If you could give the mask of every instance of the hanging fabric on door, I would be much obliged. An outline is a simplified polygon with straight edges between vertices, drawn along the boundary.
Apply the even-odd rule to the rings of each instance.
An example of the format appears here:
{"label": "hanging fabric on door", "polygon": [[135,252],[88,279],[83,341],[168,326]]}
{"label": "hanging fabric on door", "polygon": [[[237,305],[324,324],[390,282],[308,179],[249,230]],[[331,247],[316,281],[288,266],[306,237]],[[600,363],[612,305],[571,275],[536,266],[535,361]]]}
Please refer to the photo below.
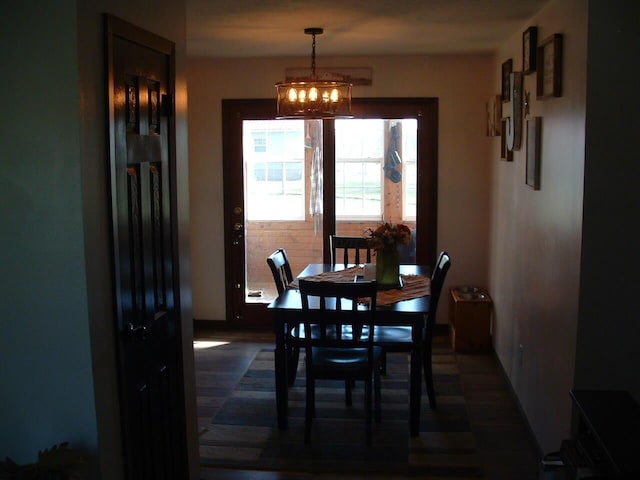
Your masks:
{"label": "hanging fabric on door", "polygon": [[309,139],[309,143],[312,149],[312,153],[310,175],[310,181],[311,185],[310,192],[310,214],[314,222],[314,235],[320,233],[322,227],[321,223],[323,211],[323,181],[322,158],[322,152],[319,135],[319,121],[307,121],[307,133],[305,141],[305,147],[307,144],[307,139]]}
{"label": "hanging fabric on door", "polygon": [[394,183],[399,183],[402,178],[402,173],[396,168],[402,164],[401,158],[398,152],[398,143],[399,135],[397,129],[397,125],[393,124],[390,128],[390,139],[385,158],[385,164],[383,168],[386,177],[390,179]]}

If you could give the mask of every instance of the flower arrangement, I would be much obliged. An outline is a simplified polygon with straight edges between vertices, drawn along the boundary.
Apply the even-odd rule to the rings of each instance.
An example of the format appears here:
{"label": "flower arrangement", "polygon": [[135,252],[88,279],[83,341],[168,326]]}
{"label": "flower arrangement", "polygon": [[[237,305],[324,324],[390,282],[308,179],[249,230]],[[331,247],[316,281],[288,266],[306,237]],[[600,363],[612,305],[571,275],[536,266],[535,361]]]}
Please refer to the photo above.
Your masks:
{"label": "flower arrangement", "polygon": [[408,245],[411,240],[411,230],[405,224],[393,224],[389,222],[383,222],[376,229],[367,229],[367,235],[371,248],[377,251],[393,251],[397,250],[398,246],[403,244]]}

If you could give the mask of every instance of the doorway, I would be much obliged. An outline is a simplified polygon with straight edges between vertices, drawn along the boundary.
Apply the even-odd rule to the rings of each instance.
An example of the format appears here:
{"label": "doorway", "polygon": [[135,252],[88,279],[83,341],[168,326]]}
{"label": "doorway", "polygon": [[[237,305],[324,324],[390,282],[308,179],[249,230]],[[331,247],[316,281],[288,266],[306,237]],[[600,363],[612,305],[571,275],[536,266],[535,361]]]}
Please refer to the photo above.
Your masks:
{"label": "doorway", "polygon": [[270,100],[223,100],[223,151],[225,198],[225,249],[227,320],[237,326],[270,326],[267,306],[276,294],[265,258],[280,246],[286,248],[295,275],[309,263],[327,263],[329,259],[329,234],[361,236],[381,221],[408,224],[413,231],[415,248],[407,253],[406,262],[432,264],[435,257],[437,198],[437,99],[358,99],[353,102],[354,119],[326,120],[275,120],[275,102]]}

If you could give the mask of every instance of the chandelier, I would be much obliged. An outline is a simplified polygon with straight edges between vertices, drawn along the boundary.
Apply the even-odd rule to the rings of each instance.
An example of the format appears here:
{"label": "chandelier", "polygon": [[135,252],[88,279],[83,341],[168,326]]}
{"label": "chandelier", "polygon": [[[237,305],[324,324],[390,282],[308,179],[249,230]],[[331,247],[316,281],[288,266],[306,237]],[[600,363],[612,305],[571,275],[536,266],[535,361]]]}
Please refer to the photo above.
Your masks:
{"label": "chandelier", "polygon": [[312,36],[311,76],[309,80],[276,83],[277,97],[277,118],[322,118],[351,117],[351,83],[338,81],[318,80],[316,73],[315,50],[315,36],[323,33],[323,28],[305,28],[304,33]]}

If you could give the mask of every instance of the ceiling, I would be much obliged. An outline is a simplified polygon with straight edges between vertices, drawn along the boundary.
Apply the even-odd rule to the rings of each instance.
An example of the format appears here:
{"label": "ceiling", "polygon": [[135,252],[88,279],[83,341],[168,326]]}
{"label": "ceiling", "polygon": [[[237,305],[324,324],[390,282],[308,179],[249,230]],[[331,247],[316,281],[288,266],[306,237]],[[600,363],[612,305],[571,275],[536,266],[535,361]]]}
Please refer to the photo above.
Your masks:
{"label": "ceiling", "polygon": [[187,0],[187,51],[190,56],[233,57],[311,55],[311,37],[304,34],[304,27],[324,27],[324,34],[316,38],[317,55],[381,55],[490,52],[515,33],[524,29],[524,22],[538,12],[549,0],[296,0]]}

